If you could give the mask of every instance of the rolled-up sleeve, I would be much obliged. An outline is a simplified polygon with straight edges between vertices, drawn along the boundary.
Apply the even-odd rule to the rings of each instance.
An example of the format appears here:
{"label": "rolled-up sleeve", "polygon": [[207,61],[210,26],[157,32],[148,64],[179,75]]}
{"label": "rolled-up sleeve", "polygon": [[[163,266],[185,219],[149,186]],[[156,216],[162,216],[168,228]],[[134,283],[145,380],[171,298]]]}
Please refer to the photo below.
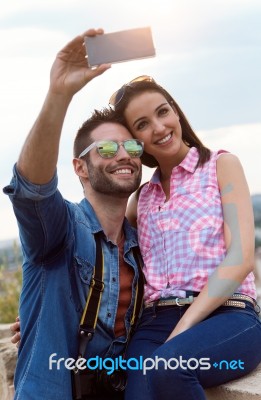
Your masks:
{"label": "rolled-up sleeve", "polygon": [[57,189],[58,181],[57,173],[56,172],[51,181],[46,184],[42,185],[37,185],[30,182],[20,175],[15,164],[13,171],[13,176],[11,181],[9,185],[8,185],[3,188],[3,192],[9,196],[11,201],[13,197],[19,198],[30,199],[35,201],[39,201],[44,199],[53,195]]}
{"label": "rolled-up sleeve", "polygon": [[68,210],[66,202],[57,188],[58,181],[57,172],[48,184],[41,185],[37,185],[30,182],[20,175],[15,165],[13,171],[13,176],[10,184],[3,188],[3,192],[8,195],[12,203],[15,215],[18,223],[20,238],[25,259],[31,263],[38,264],[52,259],[66,244],[70,232],[70,222]]}

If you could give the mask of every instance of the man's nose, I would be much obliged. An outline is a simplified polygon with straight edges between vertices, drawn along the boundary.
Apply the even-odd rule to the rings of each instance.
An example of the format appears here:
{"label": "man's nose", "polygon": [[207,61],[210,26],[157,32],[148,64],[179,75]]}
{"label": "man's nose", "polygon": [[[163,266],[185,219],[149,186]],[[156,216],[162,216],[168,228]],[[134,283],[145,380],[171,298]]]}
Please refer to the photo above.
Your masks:
{"label": "man's nose", "polygon": [[119,145],[119,149],[117,153],[116,157],[118,160],[125,159],[129,159],[131,158],[127,151],[125,149],[123,143],[120,143]]}

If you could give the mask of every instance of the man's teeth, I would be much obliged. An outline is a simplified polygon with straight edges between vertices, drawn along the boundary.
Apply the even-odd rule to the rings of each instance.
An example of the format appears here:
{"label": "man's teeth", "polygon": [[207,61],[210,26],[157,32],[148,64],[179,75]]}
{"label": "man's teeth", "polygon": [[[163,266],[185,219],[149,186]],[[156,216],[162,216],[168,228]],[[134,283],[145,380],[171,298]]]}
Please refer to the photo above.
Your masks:
{"label": "man's teeth", "polygon": [[168,135],[164,138],[158,141],[157,143],[160,144],[167,142],[171,137],[173,135],[170,134]]}
{"label": "man's teeth", "polygon": [[113,173],[116,174],[131,174],[132,173],[131,169],[120,169],[118,170],[117,170]]}

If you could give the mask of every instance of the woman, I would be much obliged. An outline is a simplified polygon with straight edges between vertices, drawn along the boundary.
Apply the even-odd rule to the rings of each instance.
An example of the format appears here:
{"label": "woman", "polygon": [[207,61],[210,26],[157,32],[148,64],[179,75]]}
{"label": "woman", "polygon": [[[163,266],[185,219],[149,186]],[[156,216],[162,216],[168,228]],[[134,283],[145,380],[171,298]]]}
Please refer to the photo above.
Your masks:
{"label": "woman", "polygon": [[145,285],[145,308],[139,325],[128,347],[127,356],[147,359],[143,371],[130,370],[126,394],[126,399],[174,399],[178,400],[205,399],[204,388],[218,385],[246,374],[255,368],[261,360],[261,325],[257,314],[256,295],[253,272],[254,260],[254,226],[251,199],[242,167],[237,157],[223,150],[215,152],[206,148],[195,134],[182,111],[171,95],[148,76],[142,76],[123,86],[111,97],[110,102],[119,116],[120,121],[126,125],[134,137],[144,142],[143,165],[157,168],[149,183],[145,184],[131,202],[128,211],[128,217],[138,228],[139,243],[144,261]]}

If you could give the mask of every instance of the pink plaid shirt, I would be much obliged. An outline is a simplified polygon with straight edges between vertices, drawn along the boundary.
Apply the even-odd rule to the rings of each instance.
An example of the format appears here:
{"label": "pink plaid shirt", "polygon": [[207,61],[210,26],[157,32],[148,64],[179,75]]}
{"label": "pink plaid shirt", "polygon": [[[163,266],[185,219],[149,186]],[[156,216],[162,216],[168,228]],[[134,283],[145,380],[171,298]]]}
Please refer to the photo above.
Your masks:
{"label": "pink plaid shirt", "polygon": [[[145,303],[172,296],[186,297],[186,290],[200,292],[207,282],[209,277],[224,258],[226,253],[223,230],[223,217],[222,208],[216,173],[216,161],[219,155],[225,151],[212,152],[210,159],[203,167],[198,167],[194,173],[198,158],[197,148],[192,147],[186,157],[178,166],[174,167],[171,175],[170,196],[169,201],[165,202],[165,195],[159,179],[159,170],[156,170],[150,182],[143,187],[140,194],[138,205],[138,229],[139,243],[145,264],[144,271],[147,282],[145,286]],[[244,293],[256,299],[256,294],[253,273],[250,273],[238,289],[236,293]]]}

